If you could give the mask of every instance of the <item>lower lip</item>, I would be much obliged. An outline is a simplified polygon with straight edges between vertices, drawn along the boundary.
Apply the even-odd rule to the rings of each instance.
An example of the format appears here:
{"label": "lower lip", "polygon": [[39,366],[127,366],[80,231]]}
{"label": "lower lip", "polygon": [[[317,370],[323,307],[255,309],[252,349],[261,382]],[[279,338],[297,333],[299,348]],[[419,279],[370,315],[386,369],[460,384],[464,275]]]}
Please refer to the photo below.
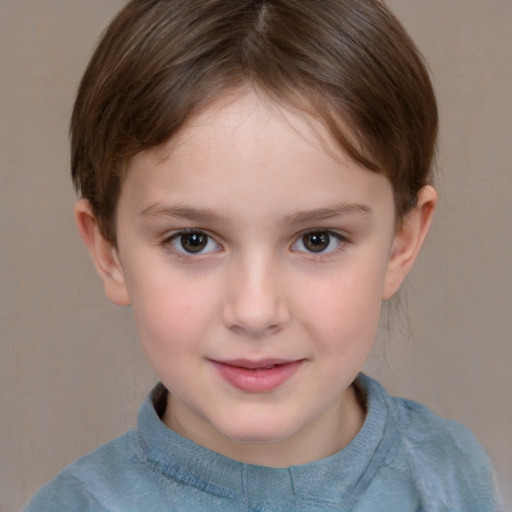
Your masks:
{"label": "lower lip", "polygon": [[243,391],[247,392],[258,393],[269,392],[279,387],[292,377],[297,371],[303,362],[299,360],[277,365],[271,368],[262,368],[252,369],[230,365],[212,361],[213,364],[223,379],[233,386]]}

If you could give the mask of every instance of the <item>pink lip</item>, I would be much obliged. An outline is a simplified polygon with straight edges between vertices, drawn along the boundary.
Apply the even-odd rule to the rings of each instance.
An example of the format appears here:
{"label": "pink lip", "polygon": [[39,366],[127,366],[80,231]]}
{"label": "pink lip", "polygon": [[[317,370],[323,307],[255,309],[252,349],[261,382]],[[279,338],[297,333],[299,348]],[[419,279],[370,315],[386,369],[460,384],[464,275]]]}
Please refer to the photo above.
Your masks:
{"label": "pink lip", "polygon": [[301,365],[304,360],[295,360],[267,359],[258,361],[254,361],[243,359],[235,359],[237,360],[221,361],[211,360],[212,364],[223,378],[231,385],[243,391],[256,393],[268,392],[275,389],[284,383],[294,375]]}

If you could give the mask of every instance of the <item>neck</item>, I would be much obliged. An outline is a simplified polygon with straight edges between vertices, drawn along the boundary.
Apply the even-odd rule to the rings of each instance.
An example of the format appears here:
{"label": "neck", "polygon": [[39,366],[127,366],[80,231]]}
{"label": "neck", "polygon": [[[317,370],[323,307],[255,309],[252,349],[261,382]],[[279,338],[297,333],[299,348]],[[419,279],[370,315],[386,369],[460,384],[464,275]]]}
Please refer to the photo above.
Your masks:
{"label": "neck", "polygon": [[166,425],[177,433],[206,448],[243,463],[262,466],[281,468],[305,464],[331,456],[346,447],[362,428],[366,414],[365,409],[353,384],[345,392],[342,397],[304,427],[287,438],[273,442],[265,443],[244,443],[228,438],[209,425],[194,429],[180,420],[179,407],[170,395],[163,420]]}

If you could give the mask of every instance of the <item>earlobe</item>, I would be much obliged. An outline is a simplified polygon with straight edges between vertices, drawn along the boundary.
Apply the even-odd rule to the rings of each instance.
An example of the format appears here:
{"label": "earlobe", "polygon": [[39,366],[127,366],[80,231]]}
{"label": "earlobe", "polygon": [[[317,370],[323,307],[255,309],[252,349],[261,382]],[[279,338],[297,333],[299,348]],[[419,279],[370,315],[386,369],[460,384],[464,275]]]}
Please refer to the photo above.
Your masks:
{"label": "earlobe", "polygon": [[430,227],[437,203],[438,198],[436,190],[431,186],[424,186],[419,192],[416,206],[405,216],[401,225],[395,235],[392,246],[382,295],[383,301],[391,298],[398,290],[400,286],[412,268]]}
{"label": "earlobe", "polygon": [[105,239],[101,233],[89,202],[85,199],[81,199],[75,204],[74,211],[74,215],[77,228],[81,238],[86,246],[93,261],[97,271],[103,282],[106,295],[113,303],[123,306],[129,305],[130,302],[127,290],[123,271],[116,247],[112,243]]}

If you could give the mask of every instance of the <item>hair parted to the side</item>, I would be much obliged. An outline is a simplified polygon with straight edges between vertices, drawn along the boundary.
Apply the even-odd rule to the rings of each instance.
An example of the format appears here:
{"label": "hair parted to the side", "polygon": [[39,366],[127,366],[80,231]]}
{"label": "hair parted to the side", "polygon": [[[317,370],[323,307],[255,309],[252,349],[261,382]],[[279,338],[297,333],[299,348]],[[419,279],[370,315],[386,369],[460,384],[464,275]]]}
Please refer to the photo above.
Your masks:
{"label": "hair parted to the side", "polygon": [[178,132],[192,117],[225,94],[247,85],[274,100],[312,116],[324,124],[341,147],[358,163],[389,178],[394,189],[397,218],[401,219],[414,205],[418,190],[429,182],[437,132],[437,107],[431,82],[421,55],[398,21],[380,0],[133,0],[120,11],[106,30],[91,60],[80,85],[71,121],[71,160],[73,181],[80,195],[89,201],[103,235],[115,244],[115,213],[126,161],[139,152],[162,144]]}

